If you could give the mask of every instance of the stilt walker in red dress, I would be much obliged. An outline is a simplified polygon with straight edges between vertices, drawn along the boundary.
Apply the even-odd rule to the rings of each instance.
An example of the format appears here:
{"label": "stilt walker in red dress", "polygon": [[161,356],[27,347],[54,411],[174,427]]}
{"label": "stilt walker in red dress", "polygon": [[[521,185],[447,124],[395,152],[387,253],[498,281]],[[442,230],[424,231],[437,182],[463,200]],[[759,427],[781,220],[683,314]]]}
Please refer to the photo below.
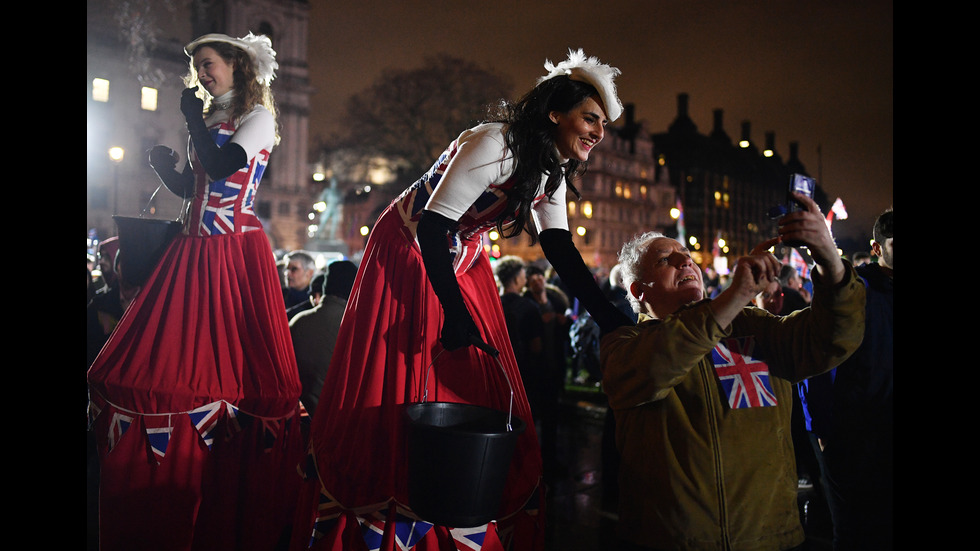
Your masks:
{"label": "stilt walker in red dress", "polygon": [[[302,469],[307,480],[294,525],[292,549],[351,550],[543,549],[544,535],[542,468],[537,436],[511,346],[483,235],[496,226],[508,238],[527,232],[541,247],[559,274],[596,318],[615,324],[625,317],[606,300],[573,244],[568,228],[565,197],[574,177],[582,170],[591,150],[604,137],[604,125],[623,111],[612,81],[619,71],[578,50],[557,66],[546,61],[548,72],[519,103],[503,106],[498,119],[464,131],[423,176],[382,212],[367,242],[311,428],[310,454]],[[422,400],[471,404],[508,412],[513,384],[513,415],[526,422],[526,430],[519,436],[496,518],[483,526],[461,527],[437,525],[413,511],[409,500],[406,443],[406,406]],[[499,352],[499,361],[481,349],[488,345]],[[446,481],[432,480],[433,489]]]}
{"label": "stilt walker in red dress", "polygon": [[162,145],[152,148],[149,162],[168,189],[185,198],[182,233],[174,238],[88,372],[90,411],[100,456],[99,520],[101,550],[269,550],[287,538],[301,479],[294,468],[305,452],[299,422],[300,384],[272,249],[253,208],[258,187],[273,148],[278,142],[276,110],[269,87],[278,66],[269,38],[250,34],[242,38],[209,33],[184,47],[191,63],[180,105],[190,134],[186,168],[178,173],[176,152]]}

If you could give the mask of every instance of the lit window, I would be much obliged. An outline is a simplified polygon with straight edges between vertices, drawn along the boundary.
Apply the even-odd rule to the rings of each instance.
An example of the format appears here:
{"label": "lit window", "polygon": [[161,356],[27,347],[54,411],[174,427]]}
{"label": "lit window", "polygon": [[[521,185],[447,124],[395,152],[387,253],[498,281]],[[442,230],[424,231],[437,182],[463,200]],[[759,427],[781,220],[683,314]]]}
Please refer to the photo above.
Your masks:
{"label": "lit window", "polygon": [[141,109],[149,111],[155,111],[157,108],[157,97],[158,93],[157,89],[149,87],[142,87],[141,92]]}
{"label": "lit window", "polygon": [[101,78],[94,78],[92,84],[92,98],[94,101],[107,102],[109,97],[109,81]]}

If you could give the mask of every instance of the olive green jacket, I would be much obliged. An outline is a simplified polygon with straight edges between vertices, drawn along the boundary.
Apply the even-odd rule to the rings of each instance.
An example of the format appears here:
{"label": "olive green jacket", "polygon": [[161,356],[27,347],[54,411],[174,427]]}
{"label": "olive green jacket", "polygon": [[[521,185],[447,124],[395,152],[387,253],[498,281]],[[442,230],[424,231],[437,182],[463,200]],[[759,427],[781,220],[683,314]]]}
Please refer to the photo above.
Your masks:
{"label": "olive green jacket", "polygon": [[[787,317],[774,316],[761,309],[747,306],[729,327],[719,327],[709,307],[710,300],[700,301],[662,320],[641,315],[637,325],[619,328],[602,338],[600,351],[604,386],[616,423],[616,442],[621,458],[619,485],[619,533],[624,539],[659,549],[684,550],[780,550],[799,545],[804,539],[797,506],[797,476],[791,430],[793,383],[834,368],[857,349],[863,337],[865,288],[847,263],[847,276],[838,286],[824,286],[816,279],[812,305]],[[712,360],[712,351],[720,341],[734,348],[731,338],[755,337],[750,356],[767,363],[776,406],[732,409]]]}

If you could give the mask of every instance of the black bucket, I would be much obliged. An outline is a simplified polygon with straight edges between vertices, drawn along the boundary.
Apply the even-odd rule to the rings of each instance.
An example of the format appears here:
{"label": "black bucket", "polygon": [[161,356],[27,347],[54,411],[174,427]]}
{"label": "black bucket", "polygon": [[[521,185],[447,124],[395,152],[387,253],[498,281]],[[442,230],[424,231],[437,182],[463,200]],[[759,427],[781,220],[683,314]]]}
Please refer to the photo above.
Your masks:
{"label": "black bucket", "polygon": [[142,218],[113,215],[119,230],[119,252],[122,256],[124,266],[122,270],[127,283],[131,285],[141,286],[152,272],[169,243],[181,231],[182,223],[171,220]]}
{"label": "black bucket", "polygon": [[418,516],[427,522],[455,528],[480,526],[496,518],[517,440],[526,428],[525,422],[504,412],[476,405],[444,402],[425,402],[407,405],[408,421],[409,505]]}

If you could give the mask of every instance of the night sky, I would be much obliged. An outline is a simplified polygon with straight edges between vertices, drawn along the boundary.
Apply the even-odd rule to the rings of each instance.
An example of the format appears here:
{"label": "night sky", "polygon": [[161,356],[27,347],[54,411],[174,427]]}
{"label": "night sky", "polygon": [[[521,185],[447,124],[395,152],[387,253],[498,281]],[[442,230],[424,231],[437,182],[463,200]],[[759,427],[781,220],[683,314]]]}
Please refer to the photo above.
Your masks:
{"label": "night sky", "polygon": [[616,0],[599,3],[514,0],[441,2],[362,0],[350,2],[311,1],[309,55],[312,85],[310,139],[335,133],[348,97],[369,87],[385,68],[418,68],[426,56],[443,51],[512,77],[514,99],[531,87],[544,72],[544,60],[563,61],[569,48],[580,48],[623,71],[617,82],[621,102],[636,105],[636,117],[653,133],[665,131],[676,115],[678,93],[689,93],[689,114],[702,134],[711,133],[714,109],[724,110],[724,129],[733,140],[740,138],[742,121],[750,121],[752,141],[761,146],[767,132],[775,132],[776,152],[786,161],[790,142],[799,142],[799,158],[832,200],[840,196],[848,210],[848,220],[834,220],[833,231],[838,237],[870,236],[874,218],[893,203],[893,3],[889,1],[833,1]]}

